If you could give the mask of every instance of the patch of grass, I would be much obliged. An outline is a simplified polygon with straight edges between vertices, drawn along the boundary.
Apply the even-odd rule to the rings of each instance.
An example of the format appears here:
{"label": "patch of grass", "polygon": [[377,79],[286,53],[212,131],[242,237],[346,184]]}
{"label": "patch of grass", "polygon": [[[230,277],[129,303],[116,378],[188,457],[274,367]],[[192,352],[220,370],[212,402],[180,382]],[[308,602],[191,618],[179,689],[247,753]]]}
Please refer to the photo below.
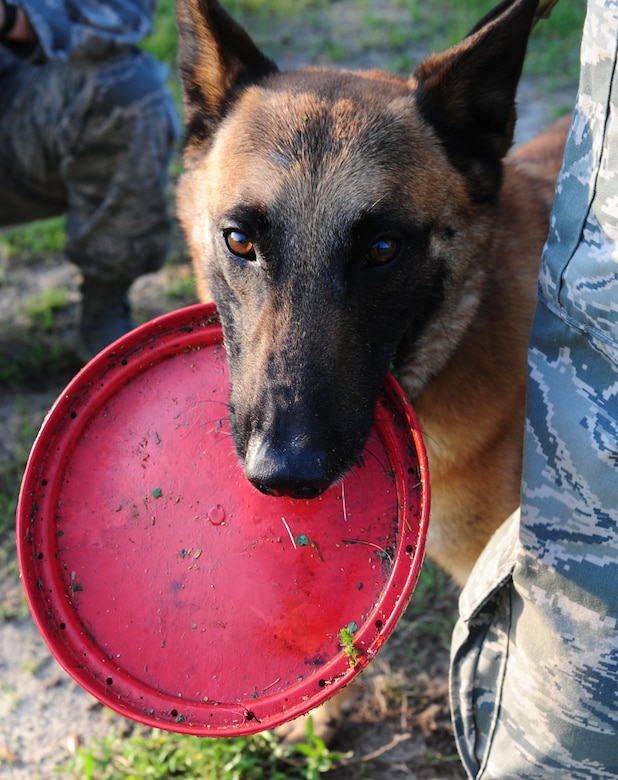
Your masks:
{"label": "patch of grass", "polygon": [[54,325],[54,313],[58,310],[65,309],[69,303],[68,298],[68,291],[64,289],[49,288],[36,295],[31,296],[25,300],[23,305],[24,313],[40,327],[47,332],[51,331]]}
{"label": "patch of grass", "polygon": [[409,637],[408,645],[410,659],[415,658],[420,648],[429,645],[446,649],[450,647],[451,636],[456,617],[456,604],[458,589],[448,575],[432,561],[425,559],[411,602],[401,620],[397,630],[405,632]]}
{"label": "patch of grass", "polygon": [[[27,405],[23,398],[17,397],[18,421],[14,433],[14,439],[12,443],[12,449],[13,459],[9,461],[0,460],[0,499],[7,494],[9,489],[19,480],[25,466],[31,446],[37,431],[32,423]],[[0,511],[0,536],[8,530],[12,521],[7,519],[7,512]]]}
{"label": "patch of grass", "polygon": [[21,480],[32,444],[36,434],[26,403],[22,398],[17,398],[18,418],[13,434],[14,438],[11,444],[11,459],[0,459],[0,571],[7,572],[12,576],[18,577],[18,568],[16,558],[15,527],[15,517]]}
{"label": "patch of grass", "polygon": [[0,716],[7,719],[18,707],[20,699],[20,695],[13,685],[3,681],[0,685],[0,694],[2,694],[0,712]]}
{"label": "patch of grass", "polygon": [[60,216],[52,219],[36,221],[22,227],[19,227],[0,233],[0,252],[9,257],[19,254],[44,255],[49,255],[61,253],[66,242],[65,216]]}
{"label": "patch of grass", "polygon": [[31,659],[23,660],[22,667],[25,672],[31,675],[36,675],[45,664],[48,659],[40,657],[40,658]]}
{"label": "patch of grass", "polygon": [[331,0],[224,0],[223,5],[230,14],[235,17],[246,17],[255,16],[274,21],[282,22],[299,15],[325,11],[331,5]]}
{"label": "patch of grass", "polygon": [[330,751],[315,733],[309,718],[305,742],[291,747],[281,745],[272,731],[246,737],[224,738],[202,738],[137,727],[129,737],[112,736],[107,739],[93,742],[86,748],[80,748],[77,755],[61,772],[62,776],[84,780],[129,780],[149,778],[160,780],[175,778],[207,780],[292,780],[316,780],[320,775],[334,768],[345,756],[341,753]]}
{"label": "patch of grass", "polygon": [[165,292],[166,297],[170,300],[178,299],[184,301],[196,301],[195,282],[195,277],[190,267],[179,268],[173,276]]}
{"label": "patch of grass", "polygon": [[436,766],[442,766],[449,763],[458,764],[460,760],[458,753],[451,753],[446,755],[432,751],[426,751],[425,755],[429,764]]}
{"label": "patch of grass", "polygon": [[[46,334],[41,332],[12,329],[5,342],[0,342],[0,384],[6,387],[12,387],[21,384],[30,384],[43,381],[51,381],[56,378],[60,381],[64,374],[68,374],[67,379],[82,366],[76,357],[72,343],[65,338],[56,337],[54,333]],[[4,345],[12,345],[12,351]]]}
{"label": "patch of grass", "polygon": [[10,534],[14,529],[14,521],[17,504],[18,495],[14,485],[19,484],[20,477],[26,462],[22,463],[11,463],[8,469],[5,464],[0,463],[0,483],[9,481],[8,472],[18,471],[20,473],[14,474],[10,487],[5,484],[4,488],[0,487],[0,563],[4,563],[14,557],[15,544],[9,543],[9,538]]}
{"label": "patch of grass", "polygon": [[175,0],[158,0],[156,8],[153,33],[143,43],[144,48],[170,67],[175,69],[177,54],[177,35],[175,15]]}
{"label": "patch of grass", "polygon": [[579,54],[586,9],[586,2],[559,2],[548,20],[541,20],[537,25],[531,37],[524,72],[543,80],[548,92],[562,88],[571,83],[577,84],[580,65]]}
{"label": "patch of grass", "polygon": [[343,627],[339,632],[339,640],[345,656],[347,656],[350,668],[354,668],[360,657],[360,653],[354,644],[354,635],[358,628],[357,624],[352,622],[347,627]]}
{"label": "patch of grass", "polygon": [[[461,41],[476,23],[497,4],[494,0],[443,0],[439,3],[430,4],[421,0],[393,0],[394,5],[407,11],[410,25],[392,29],[390,41],[399,56],[399,64],[395,63],[398,72],[405,72],[419,62],[405,53],[405,47],[416,46],[420,53],[438,52]],[[585,3],[561,2],[555,7],[549,19],[539,21],[531,35],[523,73],[544,79],[544,89],[548,92],[568,86],[577,81],[579,70],[579,49],[585,14]]]}
{"label": "patch of grass", "polygon": [[404,615],[405,621],[421,617],[434,607],[436,601],[444,598],[445,594],[456,592],[456,589],[447,573],[431,560],[425,559],[410,603]]}
{"label": "patch of grass", "polygon": [[179,77],[177,71],[177,51],[178,47],[174,0],[159,0],[156,7],[153,33],[142,43],[142,48],[149,52],[166,65],[169,69],[167,82],[180,114],[182,111],[182,96]]}

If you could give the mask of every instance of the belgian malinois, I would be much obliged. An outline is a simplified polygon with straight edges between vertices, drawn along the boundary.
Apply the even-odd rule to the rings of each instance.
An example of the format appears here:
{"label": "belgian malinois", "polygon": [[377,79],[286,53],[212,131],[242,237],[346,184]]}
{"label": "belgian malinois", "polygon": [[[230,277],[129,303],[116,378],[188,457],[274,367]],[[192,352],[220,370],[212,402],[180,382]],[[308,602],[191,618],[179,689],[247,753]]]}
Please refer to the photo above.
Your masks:
{"label": "belgian malinois", "polygon": [[528,335],[536,299],[536,279],[567,128],[563,122],[509,156],[516,118],[515,97],[538,0],[505,0],[479,22],[461,43],[422,62],[408,80],[385,73],[305,69],[281,73],[215,0],[178,0],[180,64],[186,111],[185,170],[178,189],[179,214],[193,256],[200,298],[216,301],[222,321],[231,379],[229,413],[235,445],[247,477],[259,490],[275,495],[314,497],[338,480],[361,458],[384,377],[393,366],[418,415],[428,450],[432,500],[428,553],[462,583],[493,531],[519,506]]}

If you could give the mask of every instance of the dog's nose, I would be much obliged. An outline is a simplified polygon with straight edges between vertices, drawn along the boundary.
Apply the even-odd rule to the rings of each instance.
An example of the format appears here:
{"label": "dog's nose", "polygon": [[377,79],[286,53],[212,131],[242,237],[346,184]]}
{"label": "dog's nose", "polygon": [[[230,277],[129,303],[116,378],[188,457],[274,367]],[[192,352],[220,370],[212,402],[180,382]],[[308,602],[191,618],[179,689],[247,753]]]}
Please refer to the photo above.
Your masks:
{"label": "dog's nose", "polygon": [[299,499],[308,499],[317,497],[331,485],[326,473],[324,453],[316,451],[295,441],[282,447],[275,447],[265,439],[254,435],[250,440],[244,460],[245,473],[250,482],[262,493],[273,496],[286,496]]}

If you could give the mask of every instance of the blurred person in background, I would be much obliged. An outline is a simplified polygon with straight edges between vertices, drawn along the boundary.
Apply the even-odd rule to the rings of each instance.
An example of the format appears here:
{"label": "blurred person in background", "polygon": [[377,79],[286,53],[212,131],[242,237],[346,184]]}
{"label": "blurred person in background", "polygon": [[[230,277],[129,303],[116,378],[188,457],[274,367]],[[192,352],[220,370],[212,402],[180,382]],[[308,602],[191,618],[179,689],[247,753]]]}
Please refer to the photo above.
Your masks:
{"label": "blurred person in background", "polygon": [[178,133],[178,120],[172,98],[165,86],[166,68],[150,55],[140,50],[137,45],[152,31],[155,0],[82,0],[0,0],[0,228],[65,214],[67,235],[66,257],[81,270],[81,305],[76,351],[84,362],[134,327],[128,293],[131,285],[138,276],[158,270],[166,258],[171,225],[166,193],[170,159]]}

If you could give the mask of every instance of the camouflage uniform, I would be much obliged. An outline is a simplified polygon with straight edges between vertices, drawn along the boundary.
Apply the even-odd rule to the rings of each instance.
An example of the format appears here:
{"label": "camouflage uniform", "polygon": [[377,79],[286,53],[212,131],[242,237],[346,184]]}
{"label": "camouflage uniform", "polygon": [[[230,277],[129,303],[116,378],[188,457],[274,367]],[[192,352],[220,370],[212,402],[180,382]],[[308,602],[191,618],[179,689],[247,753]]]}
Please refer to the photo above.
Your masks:
{"label": "camouflage uniform", "polygon": [[67,0],[7,0],[25,9],[37,36],[36,46],[0,45],[0,226],[12,225],[67,212],[67,257],[78,266],[86,277],[128,286],[138,275],[158,269],[165,258],[170,228],[166,189],[169,162],[179,126],[173,102],[164,85],[165,68],[135,46],[151,31],[155,0],[108,0],[98,3],[74,3]]}
{"label": "camouflage uniform", "polygon": [[451,696],[457,740],[464,766],[471,778],[586,780],[618,777],[618,135],[617,0],[590,0],[583,39],[580,87],[540,272],[539,299],[529,354],[528,399],[521,512],[511,517],[485,550],[460,598],[460,618],[453,634]]}

